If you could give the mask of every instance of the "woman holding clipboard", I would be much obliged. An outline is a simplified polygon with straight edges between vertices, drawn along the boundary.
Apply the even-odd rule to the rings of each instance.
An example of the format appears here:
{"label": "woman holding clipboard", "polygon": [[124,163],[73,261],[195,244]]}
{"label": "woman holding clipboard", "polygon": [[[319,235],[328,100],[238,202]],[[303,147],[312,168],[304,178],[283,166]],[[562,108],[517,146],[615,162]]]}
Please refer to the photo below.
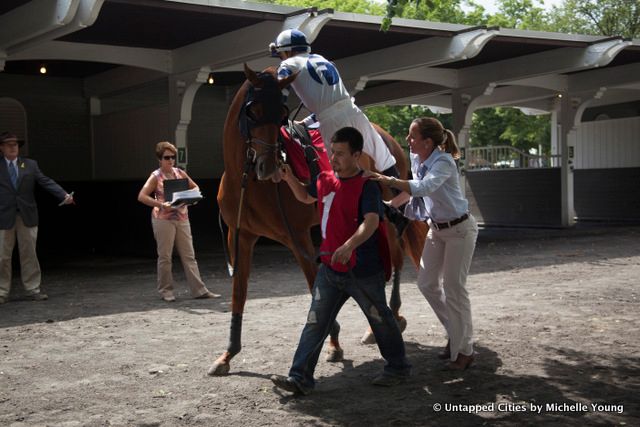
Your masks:
{"label": "woman holding clipboard", "polygon": [[165,183],[172,179],[177,184],[184,184],[182,190],[198,189],[197,184],[189,177],[185,171],[175,167],[177,148],[172,144],[163,140],[156,145],[156,153],[159,163],[159,168],[153,171],[139,193],[138,201],[152,208],[152,225],[157,247],[158,259],[157,263],[158,277],[157,289],[164,301],[171,302],[175,301],[173,287],[172,264],[172,256],[174,244],[180,257],[190,291],[193,298],[216,298],[220,296],[209,291],[202,280],[195,257],[187,205],[172,206],[169,200],[165,200]]}

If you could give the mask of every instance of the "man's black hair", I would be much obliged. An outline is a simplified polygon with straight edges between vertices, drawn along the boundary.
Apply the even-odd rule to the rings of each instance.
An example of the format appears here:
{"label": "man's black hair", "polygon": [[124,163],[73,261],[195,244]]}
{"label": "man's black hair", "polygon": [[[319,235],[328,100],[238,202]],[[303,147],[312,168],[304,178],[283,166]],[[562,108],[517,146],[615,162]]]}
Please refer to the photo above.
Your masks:
{"label": "man's black hair", "polygon": [[358,152],[362,152],[363,146],[363,137],[361,133],[356,129],[352,127],[344,127],[335,132],[331,139],[331,143],[348,143],[350,150],[351,154]]}

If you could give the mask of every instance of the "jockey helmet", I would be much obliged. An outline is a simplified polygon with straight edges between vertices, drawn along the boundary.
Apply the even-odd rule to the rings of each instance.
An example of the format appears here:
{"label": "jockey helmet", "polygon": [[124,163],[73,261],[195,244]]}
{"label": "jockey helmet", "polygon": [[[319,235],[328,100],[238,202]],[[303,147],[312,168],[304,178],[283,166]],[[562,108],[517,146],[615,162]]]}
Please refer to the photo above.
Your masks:
{"label": "jockey helmet", "polygon": [[291,29],[280,32],[275,42],[269,45],[271,56],[278,57],[278,53],[286,51],[301,52],[310,52],[311,50],[310,46],[304,33],[295,29]]}

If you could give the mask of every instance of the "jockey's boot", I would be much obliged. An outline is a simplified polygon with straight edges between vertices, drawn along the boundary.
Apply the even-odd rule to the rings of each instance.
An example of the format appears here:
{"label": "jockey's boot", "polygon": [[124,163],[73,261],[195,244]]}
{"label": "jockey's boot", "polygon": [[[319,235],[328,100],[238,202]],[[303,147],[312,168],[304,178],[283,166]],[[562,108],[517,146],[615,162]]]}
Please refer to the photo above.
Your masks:
{"label": "jockey's boot", "polygon": [[385,214],[390,222],[395,226],[398,238],[400,238],[409,224],[409,219],[404,216],[401,210],[392,206],[385,204]]}
{"label": "jockey's boot", "polygon": [[[385,213],[390,222],[395,226],[397,233],[397,237],[400,238],[408,225],[409,221],[402,213],[403,209],[399,209],[385,204]],[[394,165],[382,172],[382,174],[388,176],[392,177],[399,178],[399,173],[395,165]],[[400,194],[400,190],[393,188],[391,190],[394,197]]]}

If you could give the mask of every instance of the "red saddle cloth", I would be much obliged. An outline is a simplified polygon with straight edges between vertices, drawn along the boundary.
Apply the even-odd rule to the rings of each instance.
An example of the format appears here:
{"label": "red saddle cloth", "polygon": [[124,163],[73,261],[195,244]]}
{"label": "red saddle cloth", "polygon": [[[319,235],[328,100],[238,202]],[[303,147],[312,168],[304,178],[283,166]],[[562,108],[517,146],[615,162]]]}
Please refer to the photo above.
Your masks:
{"label": "red saddle cloth", "polygon": [[[290,135],[283,125],[280,130],[284,143],[285,149],[287,153],[287,162],[298,179],[305,182],[310,180],[310,172],[305,157],[304,151],[301,143]],[[332,170],[326,150],[319,130],[315,129],[308,129],[311,138],[312,144],[318,156],[318,164],[320,172]]]}

